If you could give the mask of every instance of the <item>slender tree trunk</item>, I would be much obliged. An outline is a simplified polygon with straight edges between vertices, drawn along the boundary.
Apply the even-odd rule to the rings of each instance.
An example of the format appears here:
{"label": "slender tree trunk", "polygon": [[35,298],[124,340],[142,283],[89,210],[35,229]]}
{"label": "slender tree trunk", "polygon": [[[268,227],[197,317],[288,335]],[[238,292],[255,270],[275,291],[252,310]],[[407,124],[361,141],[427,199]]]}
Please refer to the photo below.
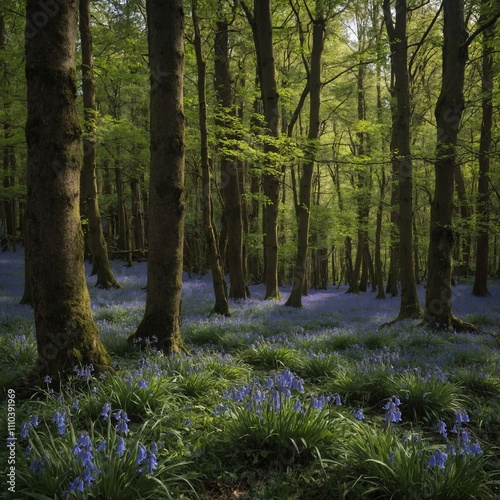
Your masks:
{"label": "slender tree trunk", "polygon": [[460,275],[467,277],[469,272],[469,267],[471,244],[470,224],[471,222],[471,209],[469,201],[467,197],[465,182],[461,167],[458,163],[455,167],[455,185],[459,204],[459,208],[461,220],[460,229],[456,234],[456,250],[457,250],[462,262],[458,270]]}
{"label": "slender tree trunk", "polygon": [[428,265],[428,275],[424,316],[424,323],[436,329],[473,329],[473,325],[468,325],[453,317],[452,312],[451,274],[454,237],[452,227],[457,138],[464,105],[463,91],[465,70],[467,59],[467,34],[464,21],[464,0],[444,0],[444,32],[442,86],[435,110],[437,125],[437,137],[435,171],[435,189],[431,209],[431,220]]}
{"label": "slender tree trunk", "polygon": [[131,245],[130,225],[130,221],[125,201],[124,192],[124,184],[120,167],[115,167],[115,179],[118,210],[118,248],[120,253],[126,261],[129,268],[132,264]]}
{"label": "slender tree trunk", "polygon": [[309,233],[311,201],[311,190],[312,176],[317,148],[316,143],[319,135],[320,117],[321,71],[321,61],[325,23],[320,1],[316,2],[316,16],[313,27],[313,42],[311,56],[311,68],[309,80],[310,94],[309,133],[308,138],[310,142],[308,146],[300,180],[300,201],[298,207],[298,223],[297,251],[292,291],[285,305],[295,307],[302,307],[302,294],[303,286],[307,273],[307,257]]}
{"label": "slender tree trunk", "polygon": [[[280,124],[279,95],[276,82],[271,7],[271,0],[254,0],[254,14],[258,42],[256,46],[258,53],[259,72],[262,98],[264,109],[264,114],[271,138],[278,138],[280,134]],[[279,196],[281,168],[268,161],[263,178],[263,191],[267,201],[264,213],[264,242],[266,299],[281,299],[278,285],[278,234]],[[277,147],[273,143],[268,143],[265,148],[265,153],[278,153]]]}
{"label": "slender tree trunk", "polygon": [[[224,202],[224,212],[227,231],[226,261],[228,266],[230,285],[229,297],[236,299],[247,299],[247,289],[245,281],[243,258],[243,234],[242,203],[239,179],[239,169],[236,160],[231,156],[221,153],[221,190]],[[216,121],[219,128],[219,138],[221,142],[221,151],[228,147],[223,141],[236,138],[234,132],[230,132],[233,125],[231,120],[234,116],[231,82],[229,67],[229,25],[227,20],[219,19],[217,23],[217,30],[215,36],[215,82],[217,99],[219,106],[219,117]]]}
{"label": "slender tree trunk", "polygon": [[81,201],[82,211],[88,220],[89,247],[92,257],[93,273],[97,275],[97,281],[96,286],[103,288],[119,288],[120,286],[114,275],[109,262],[107,247],[102,230],[98,199],[96,163],[96,127],[97,109],[95,97],[95,84],[93,70],[92,38],[90,27],[90,0],[79,0],[79,25],[81,42],[82,62],[82,83],[84,110],[84,124],[85,132],[83,138],[84,155],[81,176]]}
{"label": "slender tree trunk", "polygon": [[180,321],[183,256],[185,197],[184,182],[185,136],[185,121],[183,107],[184,45],[183,41],[184,25],[183,0],[146,0],[151,91],[150,104],[150,150],[151,154],[149,199],[150,205],[148,267],[148,277],[145,315],[136,331],[128,340],[132,342],[139,340],[147,341],[165,353],[179,353],[181,349]]}
{"label": "slender tree trunk", "polygon": [[227,287],[223,271],[222,261],[219,253],[216,234],[212,222],[212,206],[211,185],[208,150],[208,131],[206,87],[206,63],[203,57],[202,44],[197,13],[197,1],[193,0],[192,5],[192,14],[194,29],[194,40],[197,64],[198,78],[199,119],[200,125],[202,182],[203,189],[202,196],[203,224],[208,252],[208,258],[210,265],[215,298],[215,304],[212,310],[214,313],[229,316],[230,312],[228,302]]}
{"label": "slender tree trunk", "polygon": [[[493,93],[494,63],[494,43],[495,26],[493,25],[483,31],[482,50],[482,116],[479,158],[479,174],[477,207],[476,212],[478,229],[477,230],[475,276],[472,294],[476,296],[489,296],[488,286],[489,248],[489,190],[490,154],[492,137],[493,109],[492,101]],[[482,10],[480,23],[487,16],[484,12],[490,3],[486,0],[481,1]]]}
{"label": "slender tree trunk", "polygon": [[401,295],[400,310],[397,320],[422,317],[423,313],[418,300],[414,270],[413,247],[413,169],[410,145],[410,114],[411,110],[408,72],[407,37],[406,31],[407,25],[407,5],[406,0],[396,0],[395,9],[396,13],[395,24],[392,18],[390,0],[384,0],[384,19],[391,46],[391,62],[395,77],[394,91],[397,103],[397,115],[392,127],[397,127],[397,149],[392,151],[392,155],[396,157],[399,188],[399,242],[401,281]]}
{"label": "slender tree trunk", "polygon": [[134,249],[138,250],[139,255],[144,256],[146,247],[144,221],[144,213],[140,179],[134,178],[130,181],[130,185],[132,193],[132,211],[133,223],[134,245]]}
{"label": "slender tree trunk", "polygon": [[81,131],[76,108],[76,50],[78,6],[76,2],[59,3],[51,16],[47,16],[47,25],[41,30],[32,23],[40,11],[39,1],[28,0],[26,8],[27,24],[25,34],[26,75],[28,92],[27,101],[28,111],[26,134],[28,149],[27,176],[28,198],[27,202],[28,248],[33,284],[34,312],[38,357],[30,377],[40,384],[46,374],[57,380],[73,370],[74,366],[92,365],[96,371],[112,370],[111,361],[100,341],[97,327],[92,318],[89,296],[85,279],[83,259],[83,238],[80,220],[79,195],[81,159],[80,141]]}

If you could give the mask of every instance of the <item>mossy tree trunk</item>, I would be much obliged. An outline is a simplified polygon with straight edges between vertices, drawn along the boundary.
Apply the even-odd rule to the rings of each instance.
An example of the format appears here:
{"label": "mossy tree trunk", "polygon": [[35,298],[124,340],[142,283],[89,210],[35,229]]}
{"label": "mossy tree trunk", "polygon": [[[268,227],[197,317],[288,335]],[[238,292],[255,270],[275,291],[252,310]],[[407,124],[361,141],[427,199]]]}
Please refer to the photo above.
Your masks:
{"label": "mossy tree trunk", "polygon": [[192,15],[194,31],[194,40],[197,63],[198,79],[199,117],[200,122],[202,189],[202,199],[203,223],[208,252],[215,298],[215,303],[212,311],[217,314],[228,316],[230,315],[228,302],[227,287],[223,271],[222,260],[218,250],[218,245],[216,233],[212,224],[212,207],[211,184],[208,151],[208,129],[206,87],[206,64],[202,51],[202,44],[197,13],[197,1],[193,0],[192,5]]}
{"label": "mossy tree trunk", "polygon": [[28,0],[26,8],[27,21],[33,29],[26,29],[26,46],[27,110],[26,134],[28,149],[27,174],[27,220],[29,236],[28,250],[32,276],[36,335],[38,355],[36,364],[31,374],[31,381],[39,383],[46,374],[58,380],[76,365],[93,365],[97,371],[111,370],[111,361],[100,341],[97,327],[92,318],[83,262],[83,236],[80,221],[79,195],[81,160],[81,131],[76,108],[76,75],[75,60],[78,2],[59,3],[43,28],[34,29],[31,22],[40,12],[39,1]]}
{"label": "mossy tree trunk", "polygon": [[185,142],[185,121],[183,108],[184,45],[183,41],[184,23],[183,0],[146,0],[151,91],[150,98],[150,140],[149,237],[146,308],[144,316],[136,332],[130,337],[129,341],[146,341],[166,353],[177,353],[181,351],[180,317],[183,262],[184,217],[185,203],[184,176]]}
{"label": "mossy tree trunk", "polygon": [[97,275],[96,286],[103,288],[120,288],[119,284],[115,277],[110,265],[107,248],[102,229],[98,200],[96,162],[96,127],[97,109],[95,97],[95,81],[93,71],[92,37],[90,27],[90,0],[80,0],[79,7],[79,26],[81,42],[82,62],[82,84],[84,108],[84,134],[83,139],[84,155],[81,176],[81,204],[83,215],[87,215],[88,225],[89,246],[92,258],[93,268],[93,274]]}

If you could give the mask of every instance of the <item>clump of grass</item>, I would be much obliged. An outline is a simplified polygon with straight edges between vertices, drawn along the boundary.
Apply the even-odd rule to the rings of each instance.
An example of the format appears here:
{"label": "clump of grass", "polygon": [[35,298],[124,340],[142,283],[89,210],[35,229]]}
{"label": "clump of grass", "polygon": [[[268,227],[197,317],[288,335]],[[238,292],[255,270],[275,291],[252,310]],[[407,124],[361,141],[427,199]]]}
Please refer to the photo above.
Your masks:
{"label": "clump of grass", "polygon": [[421,421],[425,423],[434,422],[440,419],[440,415],[453,413],[466,405],[466,399],[463,394],[463,389],[460,385],[448,381],[441,372],[426,374],[418,369],[412,369],[391,377],[391,381],[393,385],[392,391],[400,395],[402,404],[402,412],[405,419],[409,419],[416,423]]}
{"label": "clump of grass", "polygon": [[303,361],[298,370],[298,371],[302,376],[319,381],[327,377],[334,378],[340,369],[340,365],[338,356],[331,354],[325,354],[321,353],[317,355],[315,354],[309,356]]}
{"label": "clump of grass", "polygon": [[292,368],[300,367],[303,357],[299,352],[289,347],[271,345],[264,343],[262,343],[257,346],[241,351],[240,356],[243,361],[251,365],[262,368],[273,369],[287,367]]}

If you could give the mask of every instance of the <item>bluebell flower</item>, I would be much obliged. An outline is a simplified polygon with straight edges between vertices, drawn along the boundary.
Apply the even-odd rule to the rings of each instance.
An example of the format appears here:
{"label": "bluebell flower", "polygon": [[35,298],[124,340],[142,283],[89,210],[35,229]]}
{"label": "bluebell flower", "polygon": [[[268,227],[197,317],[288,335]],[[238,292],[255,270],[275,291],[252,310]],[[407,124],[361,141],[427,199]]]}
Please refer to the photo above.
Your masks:
{"label": "bluebell flower", "polygon": [[334,399],[335,405],[340,406],[342,405],[340,396],[337,393],[334,397]]}
{"label": "bluebell flower", "polygon": [[37,458],[31,463],[30,468],[35,474],[39,475],[43,475],[45,468],[45,467],[47,460],[45,456],[43,460]]}
{"label": "bluebell flower", "polygon": [[117,436],[116,447],[116,454],[120,456],[122,456],[126,450],[125,443],[124,439],[121,436]]}
{"label": "bluebell flower", "polygon": [[302,404],[300,400],[296,399],[294,403],[294,410],[298,412],[300,412],[302,409]]}
{"label": "bluebell flower", "polygon": [[24,452],[25,456],[29,456],[32,450],[32,446],[31,445],[27,445]]}
{"label": "bluebell flower", "polygon": [[138,387],[143,389],[147,389],[148,387],[148,382],[146,380],[142,379],[138,382]]}
{"label": "bluebell flower", "polygon": [[96,449],[96,451],[101,452],[105,450],[107,446],[106,442],[105,440],[101,440],[98,445]]}
{"label": "bluebell flower", "polygon": [[482,454],[483,452],[479,444],[480,443],[473,443],[469,445],[468,445],[466,449],[466,453],[475,456]]}
{"label": "bluebell flower", "polygon": [[358,409],[354,411],[354,417],[359,420],[361,421],[364,420],[365,417],[363,413],[362,409]]}
{"label": "bluebell flower", "polygon": [[44,377],[43,382],[48,383],[46,384],[51,384],[52,382],[52,378],[48,375]]}
{"label": "bluebell flower", "polygon": [[110,403],[105,403],[103,406],[101,414],[101,416],[103,416],[105,421],[107,421],[112,410],[111,405]]}
{"label": "bluebell flower", "polygon": [[84,484],[83,479],[79,476],[78,476],[71,482],[70,483],[69,487],[70,491],[78,491],[83,492],[84,490]]}
{"label": "bluebell flower", "polygon": [[157,458],[155,454],[154,453],[150,451],[146,459],[146,464],[147,471],[146,469],[147,474],[152,475],[154,471],[158,466]]}
{"label": "bluebell flower", "polygon": [[439,421],[437,426],[440,433],[442,437],[447,438],[447,433],[446,429],[447,427],[445,422],[441,421]]}
{"label": "bluebell flower", "polygon": [[140,464],[146,459],[147,455],[147,450],[145,446],[141,443],[139,443],[138,447],[136,463],[139,464]]}
{"label": "bluebell flower", "polygon": [[30,421],[31,426],[36,427],[40,424],[39,423],[38,416],[34,414]]}
{"label": "bluebell flower", "polygon": [[114,416],[117,421],[117,425],[116,427],[117,431],[126,434],[129,432],[128,423],[130,420],[128,417],[127,413],[125,411],[119,410]]}
{"label": "bluebell flower", "polygon": [[464,411],[462,410],[458,410],[456,414],[456,423],[459,424],[465,423],[469,423],[470,421],[468,414]]}
{"label": "bluebell flower", "polygon": [[392,396],[388,402],[384,405],[383,409],[386,410],[384,421],[388,422],[393,423],[401,421],[401,413],[397,407],[401,404],[400,399],[396,396]]}
{"label": "bluebell flower", "polygon": [[436,466],[442,469],[446,468],[445,467],[445,463],[448,457],[448,455],[442,451],[440,450],[436,450],[431,456],[428,463],[428,466],[432,467],[436,467]]}
{"label": "bluebell flower", "polygon": [[23,423],[21,426],[20,433],[21,437],[26,438],[28,437],[29,433],[29,429],[32,427],[30,423]]}
{"label": "bluebell flower", "polygon": [[158,451],[158,446],[156,442],[154,440],[150,445],[150,449],[152,453],[157,453]]}
{"label": "bluebell flower", "polygon": [[66,433],[66,425],[67,415],[64,409],[60,414],[58,411],[56,411],[52,420],[52,422],[55,422],[58,427],[58,431],[59,435],[65,435]]}

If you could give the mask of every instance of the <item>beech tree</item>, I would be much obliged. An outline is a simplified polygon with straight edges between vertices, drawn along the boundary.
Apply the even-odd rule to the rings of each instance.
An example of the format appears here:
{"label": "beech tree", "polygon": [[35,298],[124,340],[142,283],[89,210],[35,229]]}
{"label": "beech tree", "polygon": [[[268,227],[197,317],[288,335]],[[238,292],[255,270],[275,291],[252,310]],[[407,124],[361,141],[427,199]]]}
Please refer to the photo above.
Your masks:
{"label": "beech tree", "polygon": [[37,383],[46,375],[59,379],[76,365],[92,365],[96,371],[111,370],[111,361],[99,338],[98,329],[92,318],[89,296],[85,279],[83,260],[83,238],[80,220],[79,197],[81,158],[81,130],[76,108],[76,51],[78,1],[58,3],[50,15],[46,15],[46,22],[43,27],[33,22],[40,11],[39,1],[28,0],[26,7],[27,28],[25,34],[25,44],[28,116],[25,129],[28,149],[27,184],[28,188],[27,209],[28,234],[30,243],[28,247],[32,275],[34,312],[38,357],[31,375]]}
{"label": "beech tree", "polygon": [[81,176],[81,199],[82,213],[87,216],[89,244],[93,264],[92,275],[97,275],[97,286],[104,288],[119,288],[120,286],[114,275],[109,262],[107,246],[102,229],[98,200],[96,162],[96,129],[97,109],[95,97],[95,80],[93,66],[92,37],[90,25],[90,0],[80,0],[79,7],[79,25],[81,42],[82,62],[82,86],[84,106],[84,124],[85,132],[83,138],[84,155]]}
{"label": "beech tree", "polygon": [[149,238],[146,306],[144,316],[135,333],[129,337],[129,342],[144,341],[167,353],[178,353],[181,349],[180,325],[184,227],[185,194],[184,188],[185,134],[185,121],[183,109],[184,47],[184,16],[182,0],[147,0],[146,4],[151,92],[150,97],[150,160],[149,213]]}
{"label": "beech tree", "polygon": [[399,187],[399,241],[401,284],[401,293],[400,310],[397,320],[422,317],[422,312],[418,299],[416,287],[413,244],[413,162],[410,147],[410,94],[408,72],[407,11],[407,0],[397,0],[395,4],[395,20],[393,19],[390,0],[384,0],[383,6],[385,24],[391,46],[391,63],[395,78],[394,87],[394,93],[396,97],[396,112],[393,124],[393,136],[397,139],[391,143],[393,160],[397,165],[397,176]]}

